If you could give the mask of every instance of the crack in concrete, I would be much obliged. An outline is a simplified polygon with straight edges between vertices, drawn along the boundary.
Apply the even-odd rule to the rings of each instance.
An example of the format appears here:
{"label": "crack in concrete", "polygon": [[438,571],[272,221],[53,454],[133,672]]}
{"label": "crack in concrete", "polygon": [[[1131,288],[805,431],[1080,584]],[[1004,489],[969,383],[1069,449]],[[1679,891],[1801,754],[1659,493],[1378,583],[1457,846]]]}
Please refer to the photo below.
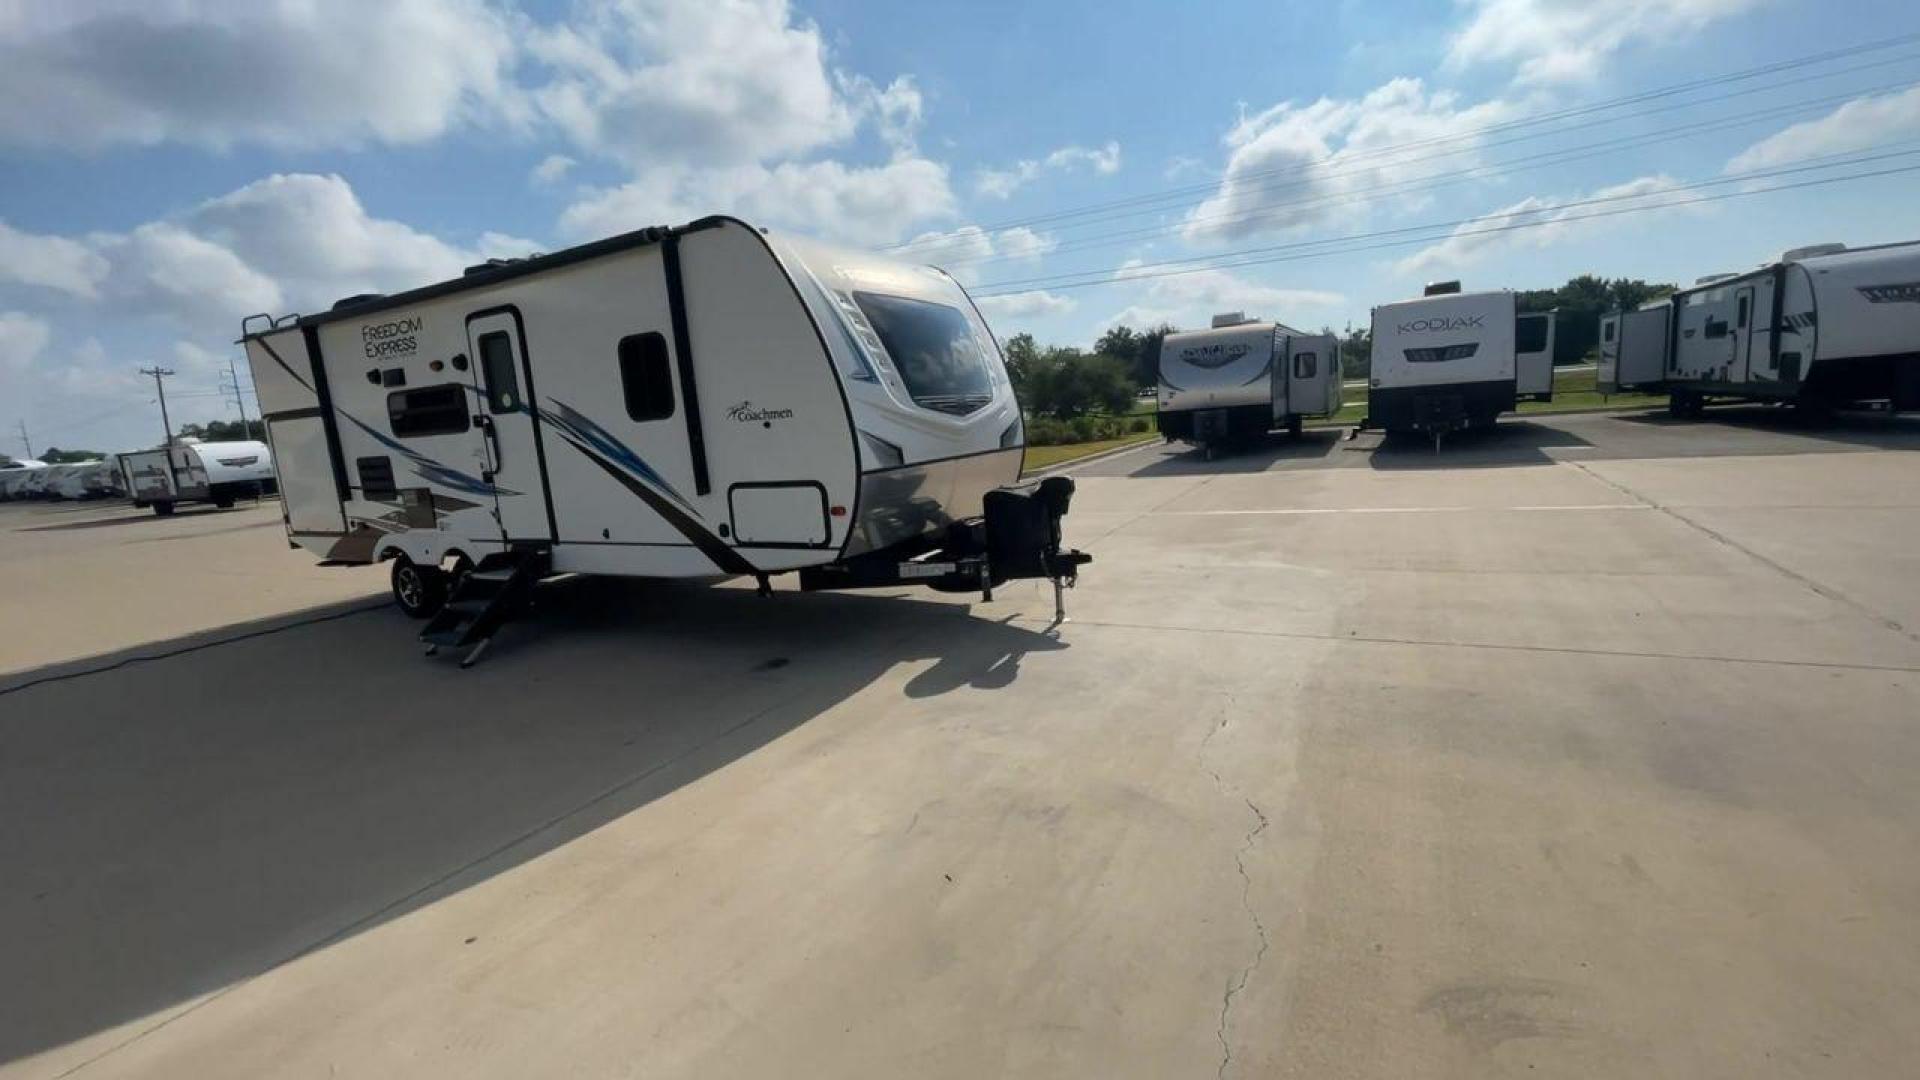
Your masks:
{"label": "crack in concrete", "polygon": [[[1221,1049],[1221,1058],[1215,1075],[1223,1080],[1232,1064],[1232,1051],[1229,1035],[1233,1003],[1263,961],[1271,945],[1270,936],[1251,900],[1252,882],[1246,866],[1246,857],[1270,823],[1267,815],[1251,800],[1241,795],[1242,801],[1255,818],[1255,825],[1245,836],[1235,855],[1236,869],[1242,880],[1241,903],[1260,942],[1253,957],[1225,987],[1216,1032]],[[1224,794],[1230,787],[1219,772],[1206,763],[1206,752],[1214,737],[1228,725],[1224,715],[1219,723],[1210,727],[1198,749],[1199,764]],[[1235,699],[1228,693],[1226,707],[1231,710]]]}
{"label": "crack in concrete", "polygon": [[1245,857],[1270,822],[1263,811],[1249,799],[1242,798],[1246,806],[1255,816],[1257,824],[1246,836],[1235,857],[1236,867],[1243,881],[1242,905],[1248,915],[1259,938],[1259,946],[1253,958],[1240,972],[1237,979],[1229,983],[1224,993],[1217,1034],[1222,1050],[1222,1057],[1216,1075],[1223,1080],[1232,1062],[1232,1052],[1228,1034],[1233,1003],[1262,962],[1270,947],[1270,937],[1251,900],[1252,881],[1246,870]]}

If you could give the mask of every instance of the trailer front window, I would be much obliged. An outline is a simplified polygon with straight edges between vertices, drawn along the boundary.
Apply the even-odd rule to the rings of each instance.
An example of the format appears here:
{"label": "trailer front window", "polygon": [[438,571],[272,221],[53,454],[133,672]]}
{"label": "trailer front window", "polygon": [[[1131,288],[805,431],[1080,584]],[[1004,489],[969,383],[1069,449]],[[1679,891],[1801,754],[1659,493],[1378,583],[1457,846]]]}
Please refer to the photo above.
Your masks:
{"label": "trailer front window", "polygon": [[914,402],[924,407],[961,416],[980,409],[991,401],[994,387],[990,357],[968,317],[956,307],[896,296],[856,291],[854,297]]}

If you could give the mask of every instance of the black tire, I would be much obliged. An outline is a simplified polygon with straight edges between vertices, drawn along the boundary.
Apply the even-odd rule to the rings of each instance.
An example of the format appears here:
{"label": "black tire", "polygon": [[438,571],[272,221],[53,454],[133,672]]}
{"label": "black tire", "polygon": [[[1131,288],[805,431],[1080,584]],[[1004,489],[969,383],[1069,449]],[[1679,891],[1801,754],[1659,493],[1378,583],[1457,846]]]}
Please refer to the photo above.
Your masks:
{"label": "black tire", "polygon": [[422,565],[401,554],[392,560],[390,583],[395,602],[409,617],[420,619],[427,618],[438,612],[445,602],[448,588],[447,574],[436,566]]}
{"label": "black tire", "polygon": [[455,557],[452,567],[448,570],[448,596],[457,591],[464,580],[476,568],[473,560],[462,553]]}
{"label": "black tire", "polygon": [[156,516],[164,517],[173,515],[176,506],[171,502],[162,502],[155,502],[151,504],[153,511]]}
{"label": "black tire", "polygon": [[1678,419],[1696,419],[1704,412],[1703,399],[1697,394],[1690,391],[1677,390],[1670,393],[1668,410],[1671,417]]}
{"label": "black tire", "polygon": [[229,495],[215,498],[214,505],[220,509],[231,509],[235,505],[235,501],[233,497]]}
{"label": "black tire", "polygon": [[1289,436],[1294,438],[1298,438],[1302,435],[1303,429],[1303,421],[1302,417],[1296,415],[1287,417],[1286,426],[1286,430]]}

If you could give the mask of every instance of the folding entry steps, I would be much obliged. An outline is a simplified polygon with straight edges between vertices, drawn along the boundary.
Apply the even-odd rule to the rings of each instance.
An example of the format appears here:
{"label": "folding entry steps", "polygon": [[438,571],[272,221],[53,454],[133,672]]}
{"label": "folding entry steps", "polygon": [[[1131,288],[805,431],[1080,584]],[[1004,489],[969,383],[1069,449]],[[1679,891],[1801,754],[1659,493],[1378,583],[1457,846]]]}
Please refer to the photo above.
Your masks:
{"label": "folding entry steps", "polygon": [[457,582],[443,607],[428,621],[419,638],[428,645],[428,655],[434,655],[442,647],[472,649],[459,663],[462,668],[471,667],[485,651],[495,633],[505,622],[523,610],[533,586],[551,572],[551,554],[545,549],[513,550],[489,556]]}

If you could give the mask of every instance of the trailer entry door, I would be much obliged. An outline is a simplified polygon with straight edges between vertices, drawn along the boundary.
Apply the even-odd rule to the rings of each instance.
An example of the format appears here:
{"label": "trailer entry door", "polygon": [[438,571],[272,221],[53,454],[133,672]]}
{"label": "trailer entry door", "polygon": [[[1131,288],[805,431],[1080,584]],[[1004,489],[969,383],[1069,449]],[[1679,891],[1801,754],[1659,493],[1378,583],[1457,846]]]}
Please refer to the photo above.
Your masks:
{"label": "trailer entry door", "polygon": [[510,541],[552,541],[553,534],[538,421],[532,402],[532,379],[525,352],[525,335],[518,310],[510,307],[476,312],[467,318],[467,333],[472,375],[479,398],[475,422],[485,443],[489,470],[485,478],[491,483],[503,539]]}

